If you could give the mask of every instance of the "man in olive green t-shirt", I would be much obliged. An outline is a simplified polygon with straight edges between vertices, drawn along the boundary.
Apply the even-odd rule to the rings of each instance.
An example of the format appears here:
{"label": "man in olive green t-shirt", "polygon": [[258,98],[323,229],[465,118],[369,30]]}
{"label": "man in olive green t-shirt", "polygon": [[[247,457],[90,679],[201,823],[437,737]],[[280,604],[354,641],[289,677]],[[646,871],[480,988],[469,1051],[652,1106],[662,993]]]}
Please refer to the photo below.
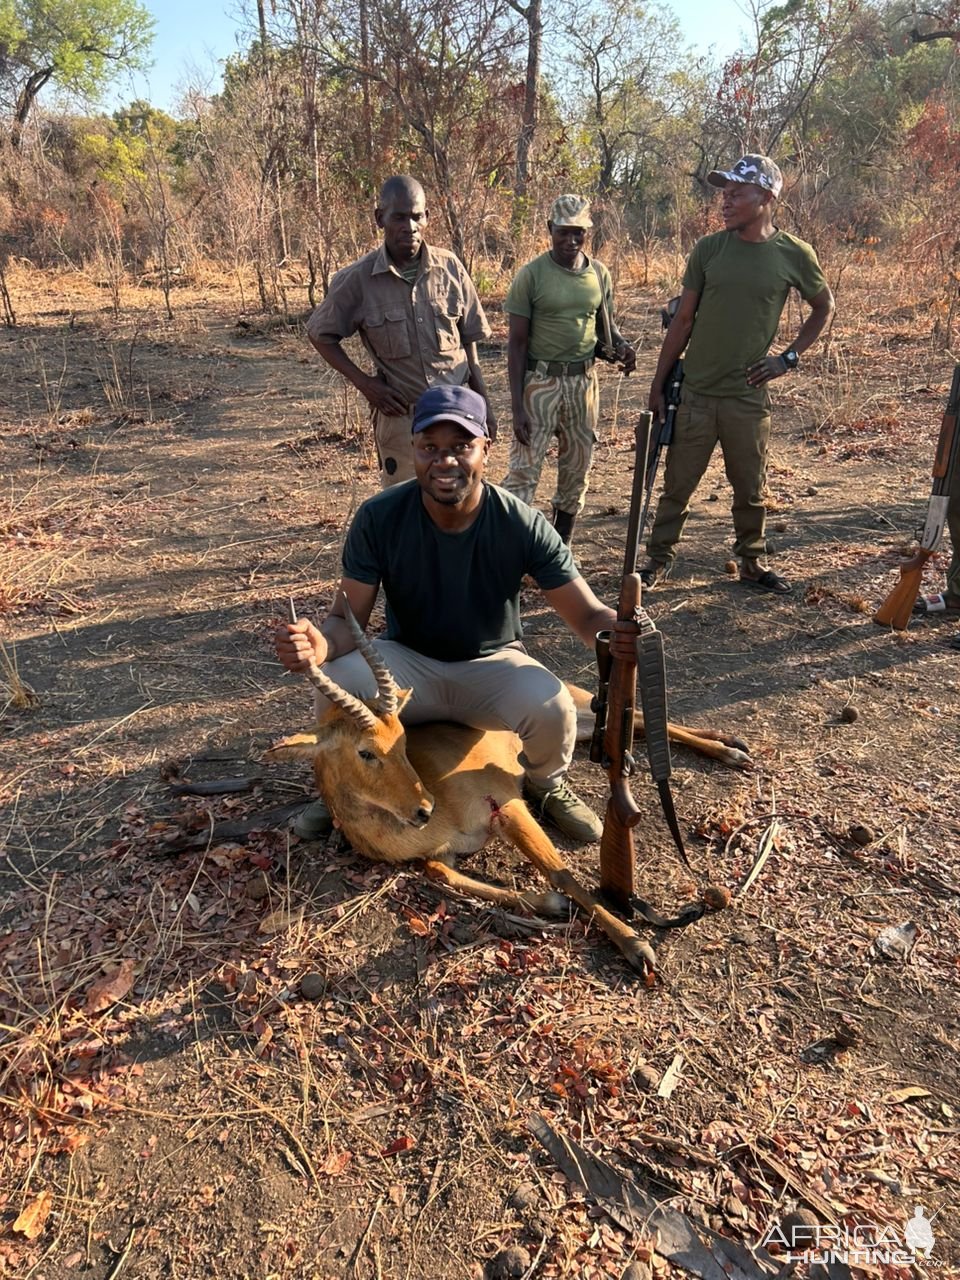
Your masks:
{"label": "man in olive green t-shirt", "polygon": [[569,544],[578,512],[582,509],[595,444],[599,402],[598,382],[594,368],[598,335],[627,374],[635,368],[635,350],[621,337],[613,322],[612,281],[606,268],[583,251],[592,224],[589,203],[579,195],[565,194],[555,199],[547,225],[551,238],[551,248],[521,268],[511,285],[503,306],[509,317],[508,366],[514,428],[507,475],[502,487],[532,505],[546,455],[555,436],[558,442],[558,479],[552,503],[554,525],[564,542]]}
{"label": "man in olive green t-shirt", "polygon": [[[770,424],[770,400],[767,383],[797,368],[800,355],[816,341],[834,310],[834,301],[811,245],[776,228],[773,217],[782,186],[782,173],[770,157],[747,154],[728,171],[711,171],[706,181],[723,189],[723,231],[699,239],[687,262],[680,301],[665,338],[650,392],[650,409],[662,420],[665,414],[664,389],[673,368],[684,350],[682,395],[656,518],[647,546],[649,561],[640,574],[648,588],[669,574],[694,492],[719,441],[733,494],[732,510],[736,536],[734,554],[741,559],[740,580],[744,585],[775,593],[790,592],[790,584],[760,561],[766,550],[764,489]],[[795,287],[812,309],[793,341],[780,355],[769,354],[790,289]]]}

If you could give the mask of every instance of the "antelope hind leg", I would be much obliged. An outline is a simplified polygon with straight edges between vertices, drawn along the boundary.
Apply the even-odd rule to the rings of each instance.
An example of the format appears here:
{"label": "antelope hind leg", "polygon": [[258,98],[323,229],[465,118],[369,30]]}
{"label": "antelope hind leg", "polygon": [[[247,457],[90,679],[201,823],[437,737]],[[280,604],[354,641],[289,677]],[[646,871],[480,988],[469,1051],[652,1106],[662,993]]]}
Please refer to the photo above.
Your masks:
{"label": "antelope hind leg", "polygon": [[443,862],[436,859],[426,859],[421,863],[428,878],[442,882],[452,889],[505,908],[522,909],[541,915],[556,918],[566,918],[570,911],[570,901],[560,893],[554,892],[541,893],[522,893],[472,878]]}
{"label": "antelope hind leg", "polygon": [[593,920],[614,944],[634,970],[645,977],[655,970],[655,957],[652,950],[631,927],[607,910],[593,894],[579,882],[563,861],[559,853],[540,826],[533,818],[522,799],[510,799],[494,815],[494,827],[547,878],[553,888],[574,902],[587,916]]}

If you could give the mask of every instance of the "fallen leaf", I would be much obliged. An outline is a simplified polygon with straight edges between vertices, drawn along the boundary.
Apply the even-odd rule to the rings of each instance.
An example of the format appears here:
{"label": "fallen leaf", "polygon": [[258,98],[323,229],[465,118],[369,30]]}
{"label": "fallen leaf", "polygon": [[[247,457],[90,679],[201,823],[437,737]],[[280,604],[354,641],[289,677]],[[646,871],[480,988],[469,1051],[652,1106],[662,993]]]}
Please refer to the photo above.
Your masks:
{"label": "fallen leaf", "polygon": [[302,911],[289,911],[285,909],[278,909],[268,914],[260,923],[258,932],[262,934],[280,932],[295,925],[299,924],[302,918]]}
{"label": "fallen leaf", "polygon": [[670,1098],[680,1080],[684,1060],[683,1055],[678,1053],[673,1060],[660,1081],[657,1091],[658,1096],[665,1099]]}
{"label": "fallen leaf", "polygon": [[332,1176],[336,1176],[344,1172],[352,1158],[351,1152],[331,1152],[319,1166],[319,1171]]}
{"label": "fallen leaf", "polygon": [[893,1091],[886,1095],[883,1100],[886,1104],[896,1104],[924,1098],[931,1096],[930,1091],[915,1085],[909,1085]]}
{"label": "fallen leaf", "polygon": [[919,933],[919,927],[910,921],[896,926],[890,926],[881,931],[875,939],[873,944],[876,951],[886,959],[907,961],[914,946]]}
{"label": "fallen leaf", "polygon": [[99,1013],[123,998],[131,991],[134,981],[134,960],[125,958],[119,966],[108,975],[93,982],[88,990],[83,1012],[92,1015]]}
{"label": "fallen leaf", "polygon": [[21,1212],[13,1224],[12,1230],[23,1235],[30,1240],[36,1239],[42,1231],[52,1206],[52,1193],[47,1189],[38,1194]]}
{"label": "fallen leaf", "polygon": [[413,1138],[409,1136],[399,1137],[387,1147],[381,1150],[379,1154],[386,1157],[398,1154],[408,1150],[414,1146],[415,1142]]}

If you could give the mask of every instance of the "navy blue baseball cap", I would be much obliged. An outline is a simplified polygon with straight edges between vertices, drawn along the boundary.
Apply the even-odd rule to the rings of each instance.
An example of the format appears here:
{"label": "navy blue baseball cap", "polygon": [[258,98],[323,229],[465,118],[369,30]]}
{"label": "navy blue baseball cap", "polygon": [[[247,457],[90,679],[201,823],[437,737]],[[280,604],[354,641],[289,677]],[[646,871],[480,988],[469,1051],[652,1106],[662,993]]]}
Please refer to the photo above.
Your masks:
{"label": "navy blue baseball cap", "polygon": [[487,408],[485,399],[469,387],[440,384],[430,388],[421,395],[414,408],[412,432],[417,433],[438,422],[451,422],[461,426],[471,434],[479,437],[488,435],[486,418]]}

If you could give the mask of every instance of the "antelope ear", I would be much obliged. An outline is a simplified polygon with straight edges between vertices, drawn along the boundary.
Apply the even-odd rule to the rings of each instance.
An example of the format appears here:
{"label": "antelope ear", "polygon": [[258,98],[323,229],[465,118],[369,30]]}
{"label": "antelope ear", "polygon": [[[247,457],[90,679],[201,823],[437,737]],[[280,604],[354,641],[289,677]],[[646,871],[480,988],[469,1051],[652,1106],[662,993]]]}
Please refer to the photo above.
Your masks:
{"label": "antelope ear", "polygon": [[412,688],[402,690],[398,690],[397,696],[398,700],[397,714],[399,715],[411,697],[413,692]]}
{"label": "antelope ear", "polygon": [[267,761],[290,759],[299,759],[314,760],[319,744],[319,739],[316,732],[308,732],[295,734],[280,740],[264,753],[264,757]]}

